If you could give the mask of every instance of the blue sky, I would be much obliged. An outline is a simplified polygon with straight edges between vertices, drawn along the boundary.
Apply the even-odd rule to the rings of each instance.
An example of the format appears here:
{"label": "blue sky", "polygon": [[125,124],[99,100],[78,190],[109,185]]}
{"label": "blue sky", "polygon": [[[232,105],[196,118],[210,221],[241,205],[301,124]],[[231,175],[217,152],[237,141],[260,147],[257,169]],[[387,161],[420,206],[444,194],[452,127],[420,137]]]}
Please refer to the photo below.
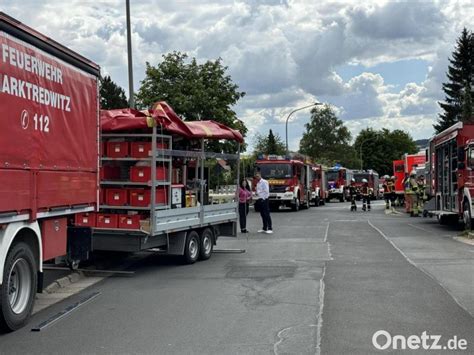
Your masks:
{"label": "blue sky", "polygon": [[[416,139],[427,138],[433,134],[432,124],[436,121],[439,110],[437,101],[443,99],[442,85],[455,42],[464,27],[473,30],[474,2],[461,0],[433,1],[397,1],[375,0],[360,1],[268,0],[184,0],[176,1],[154,0],[131,0],[135,88],[139,87],[145,72],[145,61],[157,65],[162,55],[177,50],[196,57],[200,62],[221,57],[234,81],[247,95],[233,108],[250,129],[248,142],[252,147],[252,138],[256,133],[267,134],[270,127],[284,139],[286,115],[294,109],[315,101],[330,104],[355,137],[362,128],[406,129]],[[0,7],[3,11],[98,63],[102,71],[127,90],[127,66],[125,20],[125,0],[66,0],[2,0]],[[309,109],[293,115],[289,127],[290,149],[297,149],[309,115]]]}

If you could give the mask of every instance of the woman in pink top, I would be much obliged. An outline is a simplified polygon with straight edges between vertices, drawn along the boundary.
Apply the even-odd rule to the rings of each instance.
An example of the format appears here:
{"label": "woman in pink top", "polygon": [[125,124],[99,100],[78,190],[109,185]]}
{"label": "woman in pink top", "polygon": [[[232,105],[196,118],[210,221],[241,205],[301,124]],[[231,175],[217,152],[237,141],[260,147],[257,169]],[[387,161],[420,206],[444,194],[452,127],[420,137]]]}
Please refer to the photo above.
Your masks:
{"label": "woman in pink top", "polygon": [[240,184],[239,191],[239,217],[241,232],[244,233],[248,233],[248,230],[246,228],[246,217],[249,211],[249,203],[252,197],[250,189],[246,179],[243,179]]}

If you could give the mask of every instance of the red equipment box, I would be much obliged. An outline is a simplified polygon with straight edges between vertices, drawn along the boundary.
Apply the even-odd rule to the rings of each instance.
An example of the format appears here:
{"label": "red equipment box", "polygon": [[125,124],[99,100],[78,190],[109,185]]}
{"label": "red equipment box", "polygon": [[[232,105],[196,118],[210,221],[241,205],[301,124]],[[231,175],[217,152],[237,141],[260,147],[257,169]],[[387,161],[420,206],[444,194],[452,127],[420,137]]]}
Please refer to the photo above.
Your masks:
{"label": "red equipment box", "polygon": [[140,229],[140,215],[119,215],[118,224],[118,228],[125,229]]}
{"label": "red equipment box", "polygon": [[106,205],[113,206],[123,206],[128,204],[128,191],[125,189],[105,189],[106,193],[105,198]]}
{"label": "red equipment box", "polygon": [[114,214],[110,214],[98,213],[97,216],[96,227],[101,228],[117,228],[118,226],[118,216],[120,215]]}
{"label": "red equipment box", "polygon": [[112,142],[108,141],[106,147],[107,157],[118,158],[127,157],[129,154],[129,142]]}
{"label": "red equipment box", "polygon": [[[136,158],[145,158],[151,156],[151,142],[131,142],[130,145],[130,156]],[[167,149],[167,143],[157,142],[157,149]]]}
{"label": "red equipment box", "polygon": [[[151,202],[150,200],[151,196],[150,189],[130,189],[129,193],[130,199],[130,206],[141,207],[149,207]],[[167,198],[167,189],[163,187],[158,187],[156,190],[156,204],[167,204],[168,199]]]}
{"label": "red equipment box", "polygon": [[96,225],[96,214],[94,213],[79,213],[75,215],[75,226],[91,227],[95,227]]}
{"label": "red equipment box", "polygon": [[47,219],[42,222],[41,225],[43,260],[48,260],[52,259],[56,257],[62,256],[67,254],[67,217]]}
{"label": "red equipment box", "polygon": [[[130,168],[130,180],[133,182],[146,182],[151,181],[151,168],[148,166],[134,166]],[[157,167],[156,170],[156,179],[159,180],[167,180],[167,175],[168,169],[165,167]]]}
{"label": "red equipment box", "polygon": [[100,169],[100,179],[103,180],[120,180],[120,167],[114,166],[102,166]]}

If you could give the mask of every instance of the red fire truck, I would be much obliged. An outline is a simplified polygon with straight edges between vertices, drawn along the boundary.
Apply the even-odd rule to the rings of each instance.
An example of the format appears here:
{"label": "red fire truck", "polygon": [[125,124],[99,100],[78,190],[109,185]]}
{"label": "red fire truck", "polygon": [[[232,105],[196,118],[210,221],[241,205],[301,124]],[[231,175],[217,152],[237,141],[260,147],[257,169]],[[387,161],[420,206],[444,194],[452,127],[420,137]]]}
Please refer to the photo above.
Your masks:
{"label": "red fire truck", "polygon": [[372,189],[373,193],[372,194],[372,199],[378,199],[380,190],[379,189],[379,175],[376,171],[372,170],[363,171],[355,170],[353,173],[353,177],[355,180],[355,185],[358,191],[356,199],[360,200],[362,196],[360,191],[363,185],[363,179],[366,179],[368,183],[369,189]]}
{"label": "red fire truck", "polygon": [[[90,244],[91,233],[80,229],[68,228],[68,215],[94,211],[97,205],[98,167],[98,105],[97,94],[99,66],[0,12],[0,81],[0,118],[2,122],[0,135],[0,328],[8,330],[18,329],[26,323],[32,311],[36,292],[42,289],[43,262],[66,254],[70,240],[85,245]],[[69,255],[74,259],[80,256]]]}
{"label": "red fire truck", "polygon": [[435,201],[435,210],[429,211],[429,215],[436,215],[440,223],[444,224],[451,221],[457,221],[461,219],[464,223],[466,229],[471,230],[473,226],[472,217],[473,213],[474,181],[474,125],[460,122],[435,136],[431,139],[428,157],[428,165],[430,173],[434,182],[434,190],[432,191]]}
{"label": "red fire truck", "polygon": [[349,187],[351,180],[353,177],[353,171],[349,169],[342,167],[336,165],[336,166],[328,170],[326,176],[327,180],[328,192],[328,196],[326,200],[328,203],[332,198],[337,198],[341,202],[350,200],[349,191]]}
{"label": "red fire truck", "polygon": [[298,211],[301,207],[310,208],[311,192],[311,167],[310,163],[306,163],[303,158],[296,157],[285,157],[274,155],[262,156],[256,161],[256,168],[263,178],[269,181],[270,192],[269,201],[271,209],[276,209],[282,206],[292,208],[293,211]]}
{"label": "red fire truck", "polygon": [[327,168],[320,164],[314,164],[311,168],[312,172],[311,185],[311,201],[315,206],[319,206],[324,204],[328,196],[326,177]]}
{"label": "red fire truck", "polygon": [[426,160],[426,153],[419,153],[417,154],[404,154],[402,159],[393,161],[393,175],[396,179],[395,182],[395,190],[398,200],[402,203],[404,200],[404,190],[403,182],[408,174],[409,174],[414,170],[421,174],[423,173]]}

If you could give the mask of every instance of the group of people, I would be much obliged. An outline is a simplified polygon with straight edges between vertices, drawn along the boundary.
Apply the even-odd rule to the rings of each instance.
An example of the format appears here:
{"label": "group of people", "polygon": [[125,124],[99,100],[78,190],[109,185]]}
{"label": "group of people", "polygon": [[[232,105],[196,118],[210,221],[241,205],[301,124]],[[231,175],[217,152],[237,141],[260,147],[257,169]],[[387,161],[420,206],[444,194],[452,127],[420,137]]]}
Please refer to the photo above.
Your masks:
{"label": "group of people", "polygon": [[349,191],[351,203],[351,211],[357,211],[356,199],[359,194],[362,198],[363,203],[362,210],[365,211],[371,211],[371,204],[370,202],[372,198],[373,194],[373,189],[369,187],[367,179],[362,179],[362,186],[360,187],[356,186],[356,180],[352,177],[351,182],[349,187]]}
{"label": "group of people", "polygon": [[[255,179],[257,182],[255,191],[257,197],[256,204],[261,216],[263,227],[257,232],[262,233],[271,234],[273,233],[269,202],[269,185],[268,181],[262,178],[260,173],[255,173]],[[252,193],[250,187],[250,185],[246,179],[243,179],[240,184],[239,191],[239,218],[241,233],[249,233],[246,227],[246,218],[249,211],[249,207],[252,200]]]}

